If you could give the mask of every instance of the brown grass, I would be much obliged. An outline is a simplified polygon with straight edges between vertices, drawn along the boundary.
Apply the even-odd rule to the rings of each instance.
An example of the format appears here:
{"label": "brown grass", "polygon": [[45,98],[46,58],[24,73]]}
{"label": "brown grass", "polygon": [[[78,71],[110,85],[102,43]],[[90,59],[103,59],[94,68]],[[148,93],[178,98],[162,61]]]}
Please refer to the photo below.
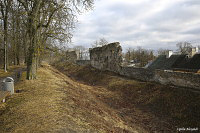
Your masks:
{"label": "brown grass", "polygon": [[75,132],[108,133],[112,132],[116,133],[137,132],[151,132],[155,131],[160,132],[176,132],[177,127],[198,127],[200,124],[200,98],[199,93],[190,92],[181,88],[160,85],[158,84],[146,82],[140,82],[122,77],[119,76],[110,72],[103,72],[90,67],[90,66],[83,67],[67,63],[60,62],[55,64],[54,66],[64,73],[62,73],[45,63],[38,71],[38,78],[35,80],[25,80],[25,72],[23,74],[20,82],[15,85],[15,89],[20,91],[8,98],[6,103],[0,103],[0,132],[16,133],[39,132]]}
{"label": "brown grass", "polygon": [[20,65],[12,65],[14,66],[9,66],[8,70],[7,71],[6,73],[2,67],[0,70],[0,78],[9,76],[15,73],[13,72],[18,69],[24,68],[26,67],[22,65],[18,66]]}
{"label": "brown grass", "polygon": [[1,103],[0,114],[0,132],[13,132],[15,133],[32,132],[89,132],[93,133],[97,132],[101,133],[114,132],[118,133],[125,132],[136,132],[137,130],[141,132],[145,132],[146,131],[136,125],[127,125],[119,115],[116,111],[111,108],[106,104],[98,99],[90,90],[95,90],[92,86],[85,85],[72,80],[55,69],[52,68],[48,65],[43,65],[43,67],[39,69],[38,73],[39,77],[35,80],[25,80],[25,74],[24,72],[20,82],[14,87],[21,92],[13,95],[8,99],[6,103]]}
{"label": "brown grass", "polygon": [[198,127],[200,124],[200,97],[199,93],[192,92],[183,88],[173,87],[161,85],[155,83],[145,82],[140,82],[121,77],[117,75],[110,72],[102,72],[93,68],[89,66],[84,67],[73,64],[57,62],[54,66],[67,75],[72,77],[76,80],[78,80],[82,83],[88,84],[93,86],[90,91],[98,97],[98,99],[105,103],[114,110],[117,111],[119,116],[126,122],[130,125],[139,125],[147,130],[151,132],[155,131],[160,132],[176,132],[177,128],[182,127]]}

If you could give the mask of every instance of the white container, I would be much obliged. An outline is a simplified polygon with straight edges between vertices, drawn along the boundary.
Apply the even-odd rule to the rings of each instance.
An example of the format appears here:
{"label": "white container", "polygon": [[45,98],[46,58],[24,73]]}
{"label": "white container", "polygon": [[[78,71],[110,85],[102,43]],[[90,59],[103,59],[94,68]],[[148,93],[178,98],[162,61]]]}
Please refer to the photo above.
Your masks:
{"label": "white container", "polygon": [[12,96],[13,93],[14,95],[14,79],[12,77],[8,77],[4,79],[3,82],[3,90],[6,91],[10,91]]}

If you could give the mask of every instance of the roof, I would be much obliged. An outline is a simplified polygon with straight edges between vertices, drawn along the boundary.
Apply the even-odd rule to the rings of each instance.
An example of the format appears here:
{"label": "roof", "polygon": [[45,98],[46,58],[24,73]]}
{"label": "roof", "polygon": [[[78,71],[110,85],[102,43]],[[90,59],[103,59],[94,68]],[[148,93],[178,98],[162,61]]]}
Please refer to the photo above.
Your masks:
{"label": "roof", "polygon": [[161,55],[153,61],[148,67],[150,69],[161,69],[163,66],[166,60],[167,60],[166,55]]}
{"label": "roof", "polygon": [[186,62],[187,56],[188,55],[171,55],[170,58],[166,58],[166,55],[162,55],[160,56],[149,65],[148,68],[153,69],[168,69],[177,68],[180,64],[184,64]]}
{"label": "roof", "polygon": [[171,69],[175,67],[176,68],[179,64],[183,64],[181,63],[186,61],[185,60],[187,56],[188,55],[171,55],[170,58],[167,59],[164,64],[162,68],[163,69]]}
{"label": "roof", "polygon": [[182,68],[185,67],[183,68],[192,69],[200,69],[200,54],[196,54],[191,58],[184,64]]}

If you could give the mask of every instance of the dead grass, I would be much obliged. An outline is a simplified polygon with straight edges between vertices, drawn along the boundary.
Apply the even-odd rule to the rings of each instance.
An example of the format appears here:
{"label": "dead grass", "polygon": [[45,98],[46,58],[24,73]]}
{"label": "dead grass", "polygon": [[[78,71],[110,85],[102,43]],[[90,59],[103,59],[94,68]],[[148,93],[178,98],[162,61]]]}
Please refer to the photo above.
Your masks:
{"label": "dead grass", "polygon": [[122,119],[130,126],[135,124],[140,126],[151,132],[155,131],[160,132],[178,132],[175,130],[179,127],[198,127],[200,124],[200,97],[199,93],[195,93],[184,89],[185,88],[180,88],[160,85],[155,83],[144,82],[140,82],[128,79],[109,72],[102,72],[93,68],[89,66],[84,67],[72,64],[60,62],[53,65],[67,75],[73,77],[74,80],[78,80],[82,83],[88,84],[94,86],[89,91],[97,96],[99,100],[105,103],[110,107],[115,110]]}
{"label": "dead grass", "polygon": [[25,80],[25,74],[24,72],[20,82],[16,85],[16,89],[21,91],[13,95],[8,99],[6,103],[1,104],[0,113],[0,132],[13,132],[15,133],[32,132],[89,132],[93,133],[97,132],[101,133],[114,132],[118,133],[125,132],[136,132],[138,129],[141,133],[146,131],[135,125],[128,126],[115,111],[106,104],[102,102],[97,99],[96,95],[95,95],[89,91],[94,89],[93,87],[76,82],[72,80],[58,71],[54,69],[47,65],[43,65],[43,67],[39,69],[38,73],[39,77],[35,80]]}
{"label": "dead grass", "polygon": [[200,124],[200,97],[198,93],[194,93],[183,89],[145,82],[140,82],[128,79],[109,72],[102,72],[90,67],[91,66],[82,67],[72,64],[60,62],[54,66],[64,73],[62,73],[45,63],[38,71],[38,78],[35,80],[25,80],[25,72],[23,74],[20,82],[16,84],[15,89],[20,91],[8,98],[6,103],[0,103],[0,132],[26,133],[29,132],[74,132],[108,133],[112,132],[116,133],[143,132],[176,132],[177,127],[198,127]]}
{"label": "dead grass", "polygon": [[26,67],[22,65],[18,66],[20,65],[12,65],[14,66],[9,66],[8,70],[7,71],[6,73],[2,67],[0,70],[0,78],[9,76],[15,73],[13,72],[18,69],[24,68]]}

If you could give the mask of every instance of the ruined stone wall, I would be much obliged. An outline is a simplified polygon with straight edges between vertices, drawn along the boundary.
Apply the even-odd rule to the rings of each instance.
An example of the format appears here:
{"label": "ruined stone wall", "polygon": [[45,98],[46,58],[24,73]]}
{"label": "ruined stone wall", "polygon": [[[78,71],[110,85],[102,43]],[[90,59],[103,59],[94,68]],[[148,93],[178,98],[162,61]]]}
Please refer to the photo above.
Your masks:
{"label": "ruined stone wall", "polygon": [[66,54],[66,59],[67,61],[75,63],[77,59],[77,56],[76,51],[67,51]]}
{"label": "ruined stone wall", "polygon": [[142,68],[128,67],[122,67],[120,71],[119,72],[120,75],[127,76],[127,77],[143,81],[155,81],[153,80],[154,78],[154,71],[153,71],[149,69]]}
{"label": "ruined stone wall", "polygon": [[127,76],[127,77],[143,81],[152,81],[160,83],[166,85],[172,85],[182,87],[198,89],[200,90],[200,74],[195,73],[183,72],[178,72],[163,70],[154,70],[142,68],[126,67],[122,67],[120,72],[119,73],[120,75]]}
{"label": "ruined stone wall", "polygon": [[90,57],[91,61],[90,62],[92,66],[98,69],[103,70],[107,70],[115,72],[119,74],[130,78],[139,80],[144,81],[150,81],[156,82],[167,85],[172,85],[182,87],[200,89],[200,74],[181,72],[175,72],[171,70],[165,70],[151,69],[145,68],[125,67],[121,66],[122,62],[122,51],[121,46],[117,43],[112,43],[105,46],[101,47],[90,49]]}
{"label": "ruined stone wall", "polygon": [[111,43],[107,45],[104,46],[91,49],[90,50],[90,55],[91,65],[96,68],[102,70],[107,70],[115,72],[119,72],[121,67],[120,68],[122,61],[122,49],[119,43],[120,42],[114,42],[116,43]]}
{"label": "ruined stone wall", "polygon": [[76,64],[80,65],[81,66],[90,65],[90,60],[76,60]]}
{"label": "ruined stone wall", "polygon": [[160,70],[156,70],[155,73],[154,77],[154,81],[158,82],[162,84],[169,85],[173,85],[183,87],[198,89],[200,89],[200,74],[191,73],[181,72],[166,71]]}

